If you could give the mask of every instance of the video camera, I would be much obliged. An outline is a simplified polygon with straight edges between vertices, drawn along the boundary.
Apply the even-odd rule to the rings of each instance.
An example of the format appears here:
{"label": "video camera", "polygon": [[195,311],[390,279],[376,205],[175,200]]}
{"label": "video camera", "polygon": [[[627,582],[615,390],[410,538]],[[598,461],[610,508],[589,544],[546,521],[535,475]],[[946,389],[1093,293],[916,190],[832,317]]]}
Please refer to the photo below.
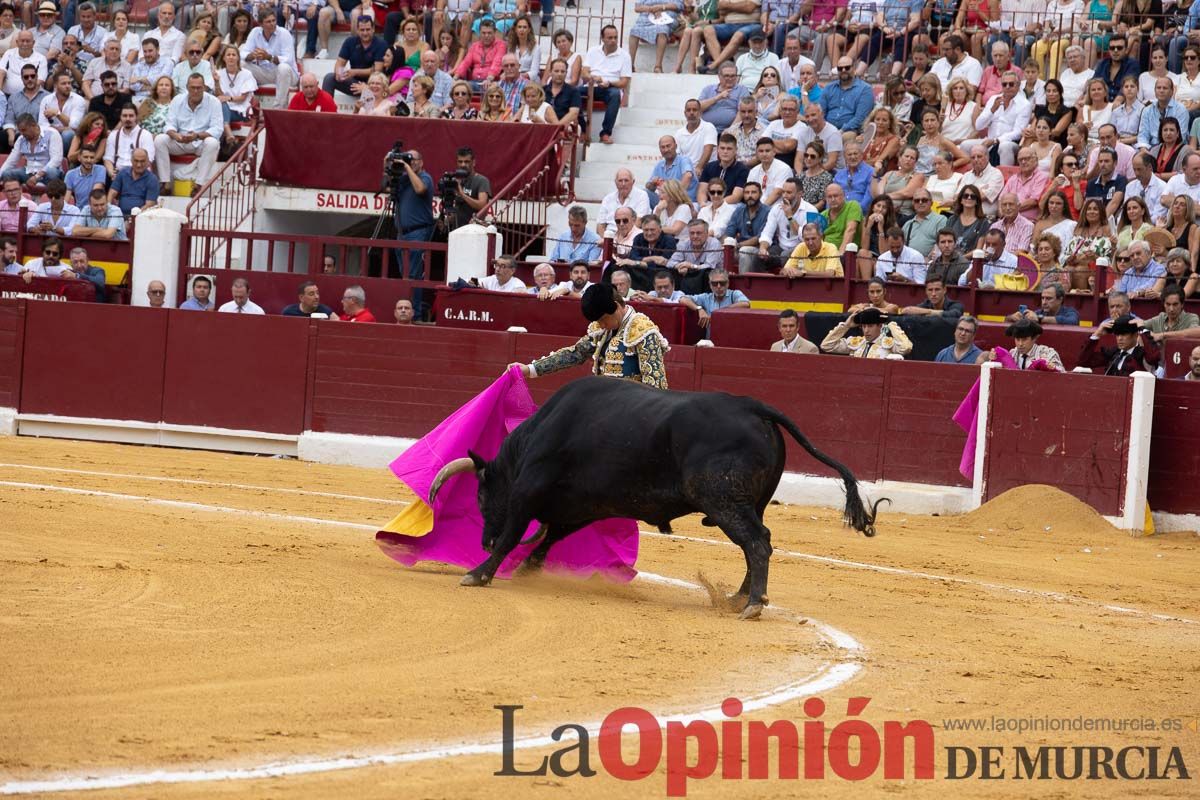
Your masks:
{"label": "video camera", "polygon": [[443,207],[449,206],[454,204],[457,197],[457,190],[460,183],[470,176],[470,171],[462,168],[458,168],[452,171],[447,171],[438,179],[437,189],[442,201]]}
{"label": "video camera", "polygon": [[404,149],[403,140],[396,140],[392,148],[385,156],[383,168],[385,183],[394,188],[407,173],[401,164],[412,164],[412,155]]}

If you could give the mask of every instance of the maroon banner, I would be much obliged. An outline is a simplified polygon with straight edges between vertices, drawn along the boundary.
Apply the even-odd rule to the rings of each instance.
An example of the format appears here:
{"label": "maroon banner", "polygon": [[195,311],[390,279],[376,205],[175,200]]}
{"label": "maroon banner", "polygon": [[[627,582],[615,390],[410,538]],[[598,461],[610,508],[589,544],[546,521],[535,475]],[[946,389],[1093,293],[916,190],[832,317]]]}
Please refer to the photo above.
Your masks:
{"label": "maroon banner", "polygon": [[533,156],[547,146],[559,133],[557,126],[327,114],[293,111],[266,110],[266,142],[260,172],[261,178],[283,184],[313,188],[373,192],[381,187],[384,157],[398,139],[403,141],[405,148],[421,151],[425,169],[436,181],[445,172],[456,168],[455,154],[459,147],[472,147],[476,157],[476,171],[489,179],[494,193],[500,190],[522,170]]}
{"label": "maroon banner", "polygon": [[[532,333],[579,337],[586,328],[586,322],[580,312],[578,300],[566,297],[543,302],[528,294],[500,293],[474,289],[455,290],[438,288],[435,304],[436,323],[440,327],[504,331],[511,327],[521,327]],[[694,344],[699,339],[699,329],[695,323],[696,314],[681,306],[652,303],[632,303],[634,307],[651,318],[670,343]]]}
{"label": "maroon banner", "polygon": [[72,301],[95,302],[96,286],[88,280],[76,279],[34,278],[28,283],[21,277],[13,275],[0,275],[0,298],[10,299],[21,298],[54,301]]}

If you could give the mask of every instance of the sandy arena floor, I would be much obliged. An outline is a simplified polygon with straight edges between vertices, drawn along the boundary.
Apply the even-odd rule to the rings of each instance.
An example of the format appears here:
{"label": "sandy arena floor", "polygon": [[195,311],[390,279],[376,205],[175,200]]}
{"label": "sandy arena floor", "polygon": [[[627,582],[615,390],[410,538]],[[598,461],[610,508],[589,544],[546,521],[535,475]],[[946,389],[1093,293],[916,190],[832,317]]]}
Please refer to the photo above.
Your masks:
{"label": "sandy arena floor", "polygon": [[[714,610],[703,593],[653,579],[622,586],[538,576],[473,590],[456,585],[462,570],[434,565],[407,570],[378,551],[372,533],[409,499],[389,473],[245,456],[46,440],[0,439],[0,794],[33,788],[28,781],[131,778],[135,786],[37,795],[88,798],[613,798],[666,796],[666,767],[635,783],[607,777],[495,777],[502,760],[497,753],[429,756],[430,749],[500,740],[500,704],[520,704],[517,734],[543,736],[562,723],[594,724],[615,708],[635,704],[677,718],[728,698],[781,700],[741,719],[804,721],[801,702],[813,693],[825,700],[827,728],[843,721],[848,697],[871,697],[863,720],[928,720],[936,734],[936,780],[842,780],[804,781],[693,780],[689,797],[755,798],[932,795],[952,797],[1194,797],[1200,774],[1200,591],[1200,539],[1193,533],[1130,539],[1067,496],[1045,487],[1024,487],[963,518],[883,514],[874,540],[851,533],[831,510],[774,506],[767,512],[776,551],[771,563],[770,610],[757,624]],[[1192,781],[946,781],[946,747],[1098,745],[1179,748]],[[698,572],[730,586],[740,582],[744,561],[719,533],[690,518],[676,524],[677,538],[643,535],[639,570],[693,582]],[[994,717],[1179,719],[1174,731],[1039,732],[949,731],[946,719]],[[223,770],[407,753],[410,761],[268,778],[217,781]],[[141,782],[157,771],[200,771],[184,785]],[[518,750],[516,765],[529,769],[556,748]]]}

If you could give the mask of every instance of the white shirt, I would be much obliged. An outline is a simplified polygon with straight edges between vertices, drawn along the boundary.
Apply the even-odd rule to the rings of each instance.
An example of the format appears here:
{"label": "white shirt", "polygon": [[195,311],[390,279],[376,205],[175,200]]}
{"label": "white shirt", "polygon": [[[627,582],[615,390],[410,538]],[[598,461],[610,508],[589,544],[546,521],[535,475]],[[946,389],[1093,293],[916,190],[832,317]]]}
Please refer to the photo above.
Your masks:
{"label": "white shirt", "polygon": [[261,315],[265,314],[264,310],[248,298],[240,308],[235,301],[231,300],[222,305],[218,309],[218,313],[239,313]]}
{"label": "white shirt", "polygon": [[650,206],[648,193],[641,186],[634,185],[631,189],[629,194],[623,201],[619,198],[617,190],[612,191],[603,198],[598,217],[598,224],[613,225],[613,218],[617,209],[624,206],[630,207],[636,215],[635,224],[643,216],[651,214],[652,210]]}
{"label": "white shirt", "polygon": [[[57,93],[53,92],[45,97],[40,105],[41,117],[39,124],[51,126],[60,131],[67,129],[74,130],[80,123],[86,111],[87,103],[81,95],[71,92],[65,102],[60,103]],[[68,121],[65,127],[56,116],[61,112],[67,115]]]}
{"label": "white shirt", "polygon": [[945,58],[940,58],[932,64],[930,71],[938,77],[941,83],[944,92],[952,78],[963,77],[969,85],[977,87],[982,83],[983,68],[979,61],[969,55],[965,55],[957,64],[953,65]]}
{"label": "white shirt", "polygon": [[798,120],[792,127],[788,128],[780,118],[769,123],[764,130],[762,136],[770,138],[777,142],[789,139],[796,141],[798,148],[806,135],[811,135],[811,131],[803,121]]}
{"label": "white shirt", "polygon": [[899,256],[894,256],[890,249],[883,252],[877,257],[875,275],[886,280],[893,272],[905,277],[914,283],[923,284],[926,278],[927,270],[927,262],[924,256],[918,251],[904,245]]}
{"label": "white shirt", "polygon": [[219,94],[231,97],[245,95],[244,99],[238,103],[231,100],[227,103],[230,110],[246,115],[251,105],[253,93],[257,90],[258,86],[257,82],[249,70],[242,68],[231,79],[225,67],[222,67],[216,71],[216,76],[219,86]]}
{"label": "white shirt", "polygon": [[494,274],[486,276],[480,280],[480,287],[487,290],[500,292],[519,293],[525,292],[527,289],[526,285],[519,279],[514,276],[509,279],[507,283],[502,286],[499,283],[497,278]]}
{"label": "white shirt", "polygon": [[1002,191],[1005,181],[1002,173],[997,168],[988,164],[981,174],[976,174],[973,169],[969,170],[963,176],[962,186],[973,185],[978,188],[983,198],[983,214],[992,218],[996,215],[998,198]]}
{"label": "white shirt", "polygon": [[812,65],[815,67],[813,60],[803,55],[799,55],[797,62],[793,67],[786,58],[780,60],[778,67],[781,75],[783,91],[788,92],[793,88],[800,85],[800,70],[803,66]]}
{"label": "white shirt", "polygon": [[1128,182],[1125,192],[1125,199],[1140,197],[1146,202],[1152,223],[1165,215],[1167,210],[1161,205],[1161,197],[1167,187],[1167,182],[1152,174],[1149,184],[1144,187],[1139,180],[1133,179]]}
{"label": "white shirt", "polygon": [[[36,142],[30,142],[26,136],[18,134],[11,152],[0,169],[0,173],[10,170],[23,167],[30,176],[39,171],[43,171],[49,166],[59,167],[63,158],[61,136],[57,131],[46,126],[39,126],[40,136]],[[23,157],[24,165],[19,163]]]}
{"label": "white shirt", "polygon": [[1023,131],[1029,123],[1032,112],[1032,105],[1019,92],[1006,107],[1002,105],[1002,95],[989,100],[974,123],[977,131],[986,131],[987,138],[1013,142],[1019,141]]}
{"label": "white shirt", "polygon": [[769,67],[773,67],[778,70],[780,59],[767,48],[762,53],[756,57],[752,51],[747,51],[737,58],[735,63],[740,77],[740,83],[750,89],[754,89],[758,82],[762,72]]}
{"label": "white shirt", "polygon": [[[1193,81],[1189,79],[1186,73],[1172,76],[1176,84],[1176,91],[1174,97],[1177,101],[1182,102],[1189,101],[1194,102],[1200,100],[1200,74],[1197,75],[1197,79]],[[1151,102],[1157,101],[1152,95]]]}
{"label": "white shirt", "polygon": [[1074,107],[1082,94],[1087,82],[1094,76],[1094,70],[1086,69],[1079,73],[1075,73],[1068,67],[1064,67],[1059,78],[1063,88],[1063,105],[1068,108]]}
{"label": "white shirt", "polygon": [[102,72],[112,70],[118,77],[118,90],[123,91],[127,90],[133,67],[125,59],[120,59],[116,65],[107,65],[103,56],[92,60],[84,71],[83,79],[85,84],[90,84],[93,95],[103,94],[103,90],[100,78]]}
{"label": "white shirt", "polygon": [[759,238],[760,243],[777,243],[782,253],[790,253],[802,240],[802,231],[805,224],[815,221],[819,214],[814,206],[801,199],[799,207],[790,219],[787,215],[785,204],[781,199],[770,211]]}
{"label": "white shirt", "polygon": [[[983,274],[981,284],[995,286],[996,275],[1012,273],[1017,270],[1018,263],[1015,255],[1005,250],[996,259],[983,263]],[[958,285],[963,286],[967,285],[969,280],[973,278],[972,269],[968,269],[959,278]]]}
{"label": "white shirt", "polygon": [[711,205],[706,205],[698,212],[697,217],[709,224],[710,234],[719,240],[723,237],[724,231],[738,204],[723,202],[718,209],[714,219]]}
{"label": "white shirt", "polygon": [[4,70],[5,78],[3,90],[4,94],[9,95],[22,91],[23,87],[20,75],[22,68],[28,64],[34,65],[38,72],[38,85],[44,85],[48,72],[47,60],[44,55],[35,50],[27,57],[20,57],[17,47],[14,46],[0,57],[0,70]]}
{"label": "white shirt", "polygon": [[[265,38],[261,28],[256,26],[250,32],[245,43],[241,46],[240,51],[244,61],[248,60],[248,54],[257,49],[261,49],[278,58],[280,64],[288,64],[294,73],[298,74],[295,59],[295,45],[292,36],[286,29],[277,26],[274,34],[269,41]],[[269,61],[253,62],[267,69],[274,69],[275,65]]]}
{"label": "white shirt", "polygon": [[[131,30],[127,30],[123,37],[120,38],[121,55],[123,59],[126,59],[130,51],[136,51],[139,59],[142,57],[141,50],[141,41],[139,36]],[[104,42],[117,39],[116,31],[109,31]]]}
{"label": "white shirt", "polygon": [[1200,183],[1193,186],[1187,183],[1185,174],[1181,172],[1172,177],[1166,184],[1164,193],[1172,196],[1172,198],[1182,195],[1186,195],[1192,198],[1195,203],[1200,204]]}
{"label": "white shirt", "polygon": [[40,224],[44,222],[63,229],[64,235],[69,236],[81,217],[80,209],[69,203],[64,202],[62,210],[57,217],[53,213],[51,203],[47,201],[37,206],[36,211],[29,215],[27,223],[27,230],[32,231]]}
{"label": "white shirt", "polygon": [[[575,292],[573,281],[567,280],[555,285],[554,289],[560,289],[570,293]],[[578,290],[579,295],[594,284],[589,280],[582,289]]]}
{"label": "white shirt", "polygon": [[142,37],[142,43],[148,38],[153,38],[157,40],[159,45],[160,58],[169,58],[173,63],[181,60],[185,38],[185,33],[171,25],[165,32],[158,28],[150,28]]}
{"label": "white shirt", "polygon": [[155,152],[154,136],[136,124],[131,131],[126,131],[122,125],[108,135],[102,160],[113,163],[118,170],[127,167],[131,167],[131,155],[133,150],[138,148],[146,150],[151,166],[155,160]]}
{"label": "white shirt", "polygon": [[57,265],[52,266],[44,265],[44,259],[40,258],[35,258],[26,263],[22,271],[32,271],[38,277],[45,277],[56,278],[60,277],[64,271],[72,269],[69,262],[61,262]]}
{"label": "white shirt", "polygon": [[688,156],[695,166],[697,178],[707,162],[701,160],[704,148],[709,145],[713,147],[708,160],[713,160],[716,156],[715,148],[717,143],[718,135],[716,128],[712,123],[701,120],[695,132],[689,132],[686,125],[680,128],[675,132],[674,137],[678,146],[678,152]]}
{"label": "white shirt", "polygon": [[773,159],[764,179],[764,171],[762,165],[758,164],[750,170],[746,182],[758,182],[762,187],[764,202],[771,192],[781,187],[786,179],[794,176],[794,171],[777,158]]}
{"label": "white shirt", "polygon": [[[1138,80],[1139,89],[1138,100],[1143,104],[1148,104],[1158,102],[1154,90],[1158,77],[1149,72],[1144,72],[1139,75]],[[1179,88],[1181,75],[1168,71],[1167,76],[1172,80],[1177,92]],[[1179,97],[1176,93],[1175,98],[1182,102],[1185,99],[1194,99]],[[1195,85],[1200,89],[1200,81]]]}
{"label": "white shirt", "polygon": [[583,65],[591,75],[614,83],[622,78],[633,76],[630,54],[619,46],[611,55],[604,52],[603,45],[597,45],[588,50],[583,60]]}

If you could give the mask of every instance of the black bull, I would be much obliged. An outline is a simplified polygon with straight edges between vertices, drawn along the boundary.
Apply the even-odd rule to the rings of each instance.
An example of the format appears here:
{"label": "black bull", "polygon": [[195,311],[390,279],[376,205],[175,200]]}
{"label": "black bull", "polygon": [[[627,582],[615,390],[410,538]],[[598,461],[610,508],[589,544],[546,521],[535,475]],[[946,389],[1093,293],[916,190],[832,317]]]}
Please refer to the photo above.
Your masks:
{"label": "black bull", "polygon": [[860,498],[856,480],[848,468],[815,448],[786,415],[756,399],[725,394],[661,391],[623,380],[590,376],[566,385],[504,440],[495,459],[489,462],[472,453],[445,466],[430,488],[431,505],[440,485],[453,474],[474,470],[479,481],[478,502],[484,521],[482,544],[491,556],[463,578],[464,585],[487,585],[533,520],[541,522],[541,540],[524,565],[539,568],[552,544],[592,523],[605,518],[637,518],[666,529],[673,519],[698,511],[706,515],[702,523],[719,527],[744,553],[748,571],[737,594],[747,599],[743,618],[758,617],[765,603],[771,541],[762,517],[784,470],[786,448],[780,428],[784,429],[814,458],[837,472],[846,484],[845,521],[856,530],[873,537],[876,505],[868,510]]}

